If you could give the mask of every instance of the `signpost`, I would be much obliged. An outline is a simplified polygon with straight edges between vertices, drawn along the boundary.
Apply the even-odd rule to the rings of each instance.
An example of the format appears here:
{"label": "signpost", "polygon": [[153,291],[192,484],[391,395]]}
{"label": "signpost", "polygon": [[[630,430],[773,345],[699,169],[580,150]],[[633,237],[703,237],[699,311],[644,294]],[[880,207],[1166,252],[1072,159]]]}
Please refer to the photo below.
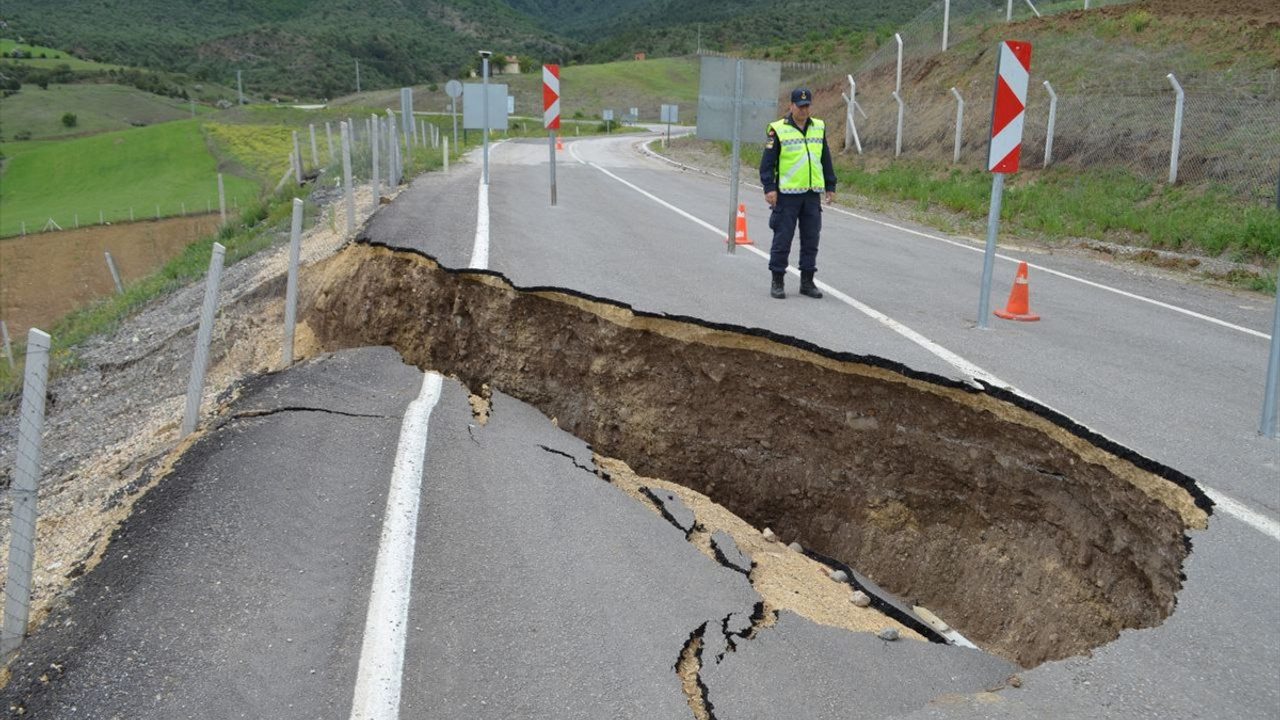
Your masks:
{"label": "signpost", "polygon": [[1016,41],[1005,41],[1000,45],[993,110],[992,131],[989,149],[988,168],[994,174],[978,316],[978,326],[985,329],[988,325],[990,287],[993,270],[1005,175],[1017,171],[1019,166],[1032,51],[1032,44]]}
{"label": "signpost", "polygon": [[678,117],[678,105],[668,105],[664,104],[661,107],[660,121],[667,124],[666,143],[670,142],[670,128],[671,124],[679,122]]}
{"label": "signpost", "polygon": [[556,132],[560,127],[560,98],[559,65],[543,65],[544,125],[549,134],[550,172],[551,206],[555,206],[557,202],[556,173]]}
{"label": "signpost", "polygon": [[605,109],[602,113],[602,117],[606,124],[606,130],[607,134],[611,134],[611,123],[613,119],[613,109]]}
{"label": "signpost", "polygon": [[457,98],[461,96],[463,92],[462,84],[456,80],[451,80],[446,83],[445,90],[447,96],[451,98],[451,102],[453,126],[453,143],[455,148],[459,147],[458,141]]}
{"label": "signpost", "polygon": [[726,241],[729,254],[735,253],[741,142],[744,128],[748,128],[746,140],[764,143],[767,125],[778,118],[781,63],[705,56],[701,62],[697,132],[697,138],[707,140],[731,140],[733,144],[730,186],[730,210]]}
{"label": "signpost", "polygon": [[463,129],[483,129],[485,138],[484,168],[483,175],[486,185],[488,180],[488,135],[490,130],[508,130],[507,95],[508,85],[495,85],[486,83],[482,84],[468,83],[463,85]]}

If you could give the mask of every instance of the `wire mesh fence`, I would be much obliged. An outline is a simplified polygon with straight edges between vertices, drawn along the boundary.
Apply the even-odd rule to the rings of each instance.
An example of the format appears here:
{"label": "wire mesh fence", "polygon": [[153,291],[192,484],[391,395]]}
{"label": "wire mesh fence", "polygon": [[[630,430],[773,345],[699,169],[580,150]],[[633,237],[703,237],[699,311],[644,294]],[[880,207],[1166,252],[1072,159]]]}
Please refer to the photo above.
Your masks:
{"label": "wire mesh fence", "polygon": [[[1147,182],[1221,186],[1240,199],[1275,204],[1280,141],[1280,72],[1274,70],[1234,75],[1205,73],[1193,67],[1181,78],[1178,66],[1160,67],[1165,58],[1135,51],[1114,53],[1122,65],[1105,74],[1077,68],[1079,56],[1101,51],[1108,40],[1074,39],[1073,57],[1065,57],[1064,42],[1047,38],[1034,57],[1023,144],[1022,169],[1031,171],[1049,165],[1078,169],[1122,171]],[[944,50],[968,42],[990,40],[989,28],[1034,16],[1026,0],[956,0],[940,1],[915,18],[867,58],[853,72],[859,108],[853,115],[863,152],[873,157],[912,157],[935,162],[954,162],[958,103],[950,88],[939,86],[940,67],[954,72],[963,104],[959,168],[985,168],[994,86],[994,64],[990,78],[956,74]],[[1132,0],[1077,0],[1035,6],[1042,15],[1130,4]],[[1181,122],[1177,123],[1178,85],[1186,93]],[[1057,97],[1050,148],[1051,89]],[[903,119],[901,136],[898,129],[899,106],[894,91],[902,100]],[[979,61],[994,63],[978,48]],[[1050,73],[1058,78],[1046,88],[1044,84]],[[840,135],[846,120],[836,121]]]}

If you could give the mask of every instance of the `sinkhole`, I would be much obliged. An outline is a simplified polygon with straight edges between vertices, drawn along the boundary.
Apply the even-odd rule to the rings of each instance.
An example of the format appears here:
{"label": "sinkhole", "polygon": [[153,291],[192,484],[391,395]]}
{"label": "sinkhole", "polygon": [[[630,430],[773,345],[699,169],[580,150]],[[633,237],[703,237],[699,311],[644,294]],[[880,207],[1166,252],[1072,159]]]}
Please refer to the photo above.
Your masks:
{"label": "sinkhole", "polygon": [[982,648],[1026,667],[1086,652],[1115,639],[1123,629],[1157,626],[1173,612],[1189,547],[1187,530],[1205,527],[1212,504],[1190,478],[1138,455],[1042,406],[999,389],[980,389],[873,357],[837,353],[770,332],[638,312],[624,305],[552,288],[518,289],[497,273],[446,269],[424,255],[359,242],[308,271],[302,301],[303,321],[321,351],[388,344],[414,365],[456,377],[476,391],[485,384],[537,407],[604,456],[619,458],[643,475],[660,477],[704,493],[757,528],[772,527],[778,534],[855,568],[901,598],[930,608]]}

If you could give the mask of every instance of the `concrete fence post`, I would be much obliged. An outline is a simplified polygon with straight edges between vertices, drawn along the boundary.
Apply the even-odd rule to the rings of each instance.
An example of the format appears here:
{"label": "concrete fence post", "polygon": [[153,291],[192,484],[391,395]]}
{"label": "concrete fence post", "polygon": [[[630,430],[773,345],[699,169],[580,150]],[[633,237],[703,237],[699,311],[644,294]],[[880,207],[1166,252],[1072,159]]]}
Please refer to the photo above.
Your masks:
{"label": "concrete fence post", "polygon": [[1056,110],[1058,101],[1058,97],[1051,85],[1047,80],[1042,83],[1050,97],[1050,102],[1043,167],[1047,168],[1050,164],[1052,160],[1052,153],[1054,140],[1056,119]]}
{"label": "concrete fence post", "polygon": [[41,450],[51,337],[40,329],[31,328],[28,336],[16,458],[13,477],[9,491],[12,501],[9,556],[5,589],[4,619],[0,637],[0,656],[6,656],[20,647],[25,637],[30,615],[31,587],[34,567],[38,488],[41,471]]}
{"label": "concrete fence post", "polygon": [[354,233],[356,228],[356,211],[352,179],[351,156],[351,146],[350,127],[347,122],[340,123],[344,190],[347,209],[347,233]]}
{"label": "concrete fence post", "polygon": [[901,156],[905,113],[905,106],[903,101],[898,92],[894,92],[892,95],[898,106],[897,131],[896,136],[895,157]]}
{"label": "concrete fence post", "polygon": [[375,209],[380,203],[380,136],[379,127],[380,123],[375,115],[372,119],[370,141],[372,160],[372,175],[371,182]]}
{"label": "concrete fence post", "polygon": [[109,251],[104,251],[105,258],[110,272],[113,278],[118,294],[122,295],[124,294],[124,290],[120,274],[112,256]]}
{"label": "concrete fence post", "polygon": [[303,164],[300,146],[299,134],[296,130],[292,132],[293,148],[293,156],[292,158],[295,171],[295,179],[297,184],[300,185],[303,183]]}
{"label": "concrete fence post", "polygon": [[325,126],[329,155],[329,162],[332,163],[336,162],[337,158],[335,152],[331,123],[326,121]]}
{"label": "concrete fence post", "polygon": [[312,164],[314,168],[320,168],[320,163],[318,157],[318,152],[316,132],[314,123],[309,124],[310,140],[310,145],[312,160]]}
{"label": "concrete fence post", "polygon": [[227,212],[226,195],[223,174],[219,173],[217,177],[219,205],[220,209],[220,224],[225,225],[227,221]]}
{"label": "concrete fence post", "polygon": [[1182,87],[1174,75],[1170,72],[1167,76],[1176,93],[1176,102],[1171,154],[1169,180],[1170,185],[1176,184],[1177,180],[1180,149],[1185,102],[1185,94]]}
{"label": "concrete fence post", "polygon": [[100,218],[99,224],[104,226],[105,222],[105,218],[104,211],[100,210],[99,216]]}
{"label": "concrete fence post", "polygon": [[0,337],[3,343],[3,350],[9,366],[11,370],[15,369],[15,364],[10,337],[8,331],[6,322],[0,319]]}
{"label": "concrete fence post", "polygon": [[442,138],[443,152],[442,154],[443,158],[443,169],[446,174],[449,170],[449,139],[447,136]]}
{"label": "concrete fence post", "polygon": [[959,164],[960,160],[963,134],[963,115],[965,103],[957,88],[952,87],[951,92],[957,101],[956,124],[953,159],[953,163]]}
{"label": "concrete fence post", "polygon": [[296,323],[296,311],[298,291],[298,277],[300,257],[300,249],[304,208],[304,202],[296,197],[293,202],[289,264],[286,297],[283,354],[283,367],[287,368],[293,364],[293,357]]}
{"label": "concrete fence post", "polygon": [[218,243],[214,243],[206,282],[203,307],[187,394],[185,414],[180,437],[185,437],[195,430],[198,423],[199,413],[202,400],[210,345],[217,307],[220,282],[225,258],[225,247]]}

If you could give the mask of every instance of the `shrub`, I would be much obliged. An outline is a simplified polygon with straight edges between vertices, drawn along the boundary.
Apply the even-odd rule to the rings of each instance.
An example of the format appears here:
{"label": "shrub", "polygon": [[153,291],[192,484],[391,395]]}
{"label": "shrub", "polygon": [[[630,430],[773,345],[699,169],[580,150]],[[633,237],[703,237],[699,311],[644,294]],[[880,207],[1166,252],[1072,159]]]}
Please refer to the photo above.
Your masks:
{"label": "shrub", "polygon": [[76,127],[78,120],[77,116],[74,113],[68,112],[61,115],[61,121],[62,125],[68,128],[72,128]]}

